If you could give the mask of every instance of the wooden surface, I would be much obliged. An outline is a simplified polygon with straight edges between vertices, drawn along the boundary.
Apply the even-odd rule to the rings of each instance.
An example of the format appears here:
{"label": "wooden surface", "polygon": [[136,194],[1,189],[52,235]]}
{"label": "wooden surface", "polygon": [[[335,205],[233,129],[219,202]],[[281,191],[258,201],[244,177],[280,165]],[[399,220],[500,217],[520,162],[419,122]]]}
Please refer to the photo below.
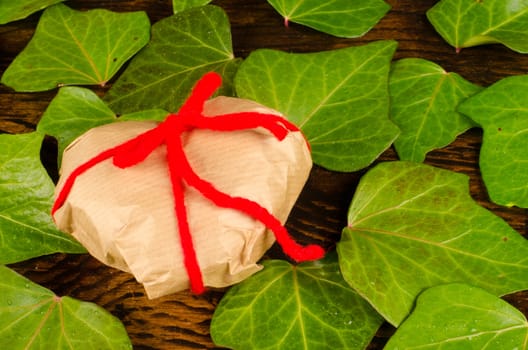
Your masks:
{"label": "wooden surface", "polygon": [[[256,48],[271,48],[294,52],[320,51],[360,44],[379,39],[395,39],[400,43],[394,59],[409,57],[419,57],[431,60],[477,84],[487,86],[504,77],[528,72],[528,56],[515,53],[499,45],[465,49],[458,54],[438,36],[425,17],[426,10],[434,5],[435,0],[389,0],[393,10],[370,32],[360,39],[344,39],[334,38],[295,24],[284,28],[282,18],[263,0],[221,0],[212,2],[226,10],[231,21],[235,55],[245,57]],[[210,291],[200,297],[183,292],[155,300],[148,300],[141,286],[129,275],[104,266],[88,255],[72,256],[58,254],[17,264],[13,266],[20,273],[62,295],[68,295],[101,305],[123,321],[136,349],[191,349],[216,348],[209,337],[209,324],[214,309],[222,296],[223,291]],[[346,212],[359,178],[365,171],[348,174],[330,172],[316,166],[286,226],[302,242],[317,240],[330,249],[339,238],[341,229],[345,224]],[[520,233],[528,237],[527,211],[519,208],[505,209],[489,203],[487,195],[479,176],[477,162],[482,133],[475,128],[460,136],[452,145],[429,154],[426,163],[468,174],[471,179],[471,195],[482,205],[502,217]],[[32,131],[56,91],[40,93],[15,93],[0,85],[0,133],[18,133]],[[105,8],[116,11],[147,10],[152,23],[171,14],[171,0],[75,0],[66,3],[75,9]],[[32,35],[40,14],[36,14],[25,20],[0,26],[0,74],[4,71],[13,58],[26,44]],[[385,324],[380,330],[368,349],[380,349],[394,330]],[[505,298],[528,315],[528,293],[522,292]],[[379,160],[396,160],[395,152],[390,148]],[[275,257],[282,257],[279,249],[274,246],[268,255]],[[50,147],[44,153],[48,167],[52,152]]]}

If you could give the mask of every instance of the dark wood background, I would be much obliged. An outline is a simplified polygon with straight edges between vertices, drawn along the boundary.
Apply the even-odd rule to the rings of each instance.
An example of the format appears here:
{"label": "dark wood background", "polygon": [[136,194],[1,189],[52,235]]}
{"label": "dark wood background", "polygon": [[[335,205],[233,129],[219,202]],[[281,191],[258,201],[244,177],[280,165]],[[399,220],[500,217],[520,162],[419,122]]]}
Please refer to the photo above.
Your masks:
{"label": "dark wood background", "polygon": [[[271,48],[294,52],[307,52],[320,51],[361,44],[378,39],[395,39],[400,43],[395,58],[418,57],[434,61],[449,71],[457,72],[470,81],[486,87],[504,77],[528,73],[528,56],[516,53],[500,45],[493,45],[464,49],[458,54],[438,36],[425,17],[426,11],[438,1],[432,0],[388,0],[393,9],[367,35],[358,39],[345,39],[335,38],[292,23],[287,28],[283,26],[283,20],[265,0],[217,0],[212,3],[223,7],[231,21],[235,56],[244,57],[257,48]],[[136,349],[215,349],[209,335],[210,320],[215,307],[224,293],[220,290],[210,291],[198,297],[186,291],[154,300],[148,300],[142,288],[130,275],[104,266],[88,255],[71,255],[57,254],[12,265],[17,271],[61,295],[68,295],[101,305],[123,321]],[[317,241],[331,249],[339,238],[341,229],[346,223],[346,212],[359,178],[365,171],[350,174],[330,172],[316,166],[287,224],[288,230],[302,242]],[[477,162],[482,133],[477,129],[472,129],[458,138],[451,146],[429,153],[426,163],[464,173],[470,176],[471,194],[480,204],[498,214],[520,233],[528,237],[527,213],[525,209],[500,207],[490,203],[480,178]],[[20,133],[32,131],[56,91],[37,93],[15,93],[7,87],[0,86],[0,133]],[[146,10],[153,23],[172,14],[171,0],[72,0],[65,4],[77,9],[105,8],[116,11]],[[24,47],[33,35],[40,13],[23,20],[0,26],[0,74]],[[368,349],[380,349],[394,330],[389,325],[383,325]],[[528,315],[528,293],[521,292],[504,298]],[[43,153],[44,161],[53,173],[53,146],[45,145]],[[388,149],[378,161],[398,159],[392,149]],[[268,254],[273,257],[282,257],[280,250],[275,247]],[[102,95],[106,88],[96,90]]]}

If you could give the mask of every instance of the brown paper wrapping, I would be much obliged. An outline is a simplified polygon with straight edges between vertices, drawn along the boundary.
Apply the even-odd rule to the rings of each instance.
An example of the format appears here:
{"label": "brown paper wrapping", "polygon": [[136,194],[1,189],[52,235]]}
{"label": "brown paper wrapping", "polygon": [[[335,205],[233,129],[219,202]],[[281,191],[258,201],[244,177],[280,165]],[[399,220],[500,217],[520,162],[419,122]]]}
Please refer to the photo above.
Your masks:
{"label": "brown paper wrapping", "polygon": [[[145,288],[149,299],[189,288],[189,281],[183,262],[168,167],[165,158],[165,146],[160,146],[141,163],[126,169],[116,168],[110,160],[101,162],[78,177],[64,205],[55,213],[54,218],[59,229],[70,233],[85,246],[91,255],[108,265],[132,273]],[[307,179],[312,165],[310,153],[301,132],[291,132],[280,142],[266,130],[256,129],[227,132],[194,129],[184,135],[185,152],[194,170],[199,176],[213,184],[217,189],[230,195],[243,197],[259,203],[284,223]],[[239,282],[262,268],[257,262],[276,239],[261,223],[236,210],[217,207],[193,188],[185,187],[185,201],[194,245],[204,284],[213,287],[225,287]],[[136,122],[128,121],[110,124],[92,129],[74,141],[64,152],[60,179],[55,193],[58,194],[66,179],[74,169],[99,153],[156,126],[156,122]],[[203,113],[208,116],[247,111],[280,114],[248,100],[225,97],[218,97],[206,102]]]}

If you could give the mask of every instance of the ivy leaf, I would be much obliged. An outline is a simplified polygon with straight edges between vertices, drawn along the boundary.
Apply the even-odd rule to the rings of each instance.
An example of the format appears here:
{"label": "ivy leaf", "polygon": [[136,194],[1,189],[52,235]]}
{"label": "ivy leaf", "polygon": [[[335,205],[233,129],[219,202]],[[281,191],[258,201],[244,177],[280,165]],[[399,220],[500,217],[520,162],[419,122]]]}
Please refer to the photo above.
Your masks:
{"label": "ivy leaf", "polygon": [[13,21],[25,18],[31,14],[52,5],[66,0],[19,0],[15,1],[11,0],[0,0],[0,24],[4,24]]}
{"label": "ivy leaf", "polygon": [[440,35],[451,45],[457,49],[486,44],[501,43],[513,50],[522,53],[528,53],[528,28],[525,24],[528,20],[528,2],[516,0],[488,0],[484,1],[468,0],[441,0],[427,12],[428,19]]}
{"label": "ivy leaf", "polygon": [[194,85],[205,72],[216,71],[224,77],[223,87],[219,93],[223,95],[231,95],[231,81],[235,71],[238,67],[239,60],[234,59],[231,43],[230,25],[226,14],[221,8],[211,5],[190,9],[159,21],[152,28],[152,39],[148,46],[133,59],[130,64],[104,98],[112,110],[120,114],[155,108],[159,108],[173,112],[179,109]]}
{"label": "ivy leaf", "polygon": [[370,30],[388,11],[391,7],[384,0],[357,0],[353,1],[345,0],[331,0],[323,2],[316,0],[267,0],[284,18],[285,24],[288,25],[289,21],[305,25],[319,31],[339,37],[344,37],[349,38],[361,36]]}
{"label": "ivy leaf", "polygon": [[150,34],[150,22],[145,12],[115,13],[107,10],[99,9],[83,12],[73,10],[62,4],[57,4],[45,10],[39,22],[35,34],[24,50],[19,54],[3,74],[2,83],[18,91],[38,91],[49,90],[63,85],[84,84],[94,84],[105,85],[124,63],[148,42]]}
{"label": "ivy leaf", "polygon": [[528,208],[528,155],[527,151],[528,145],[528,75],[521,75],[503,79],[465,101],[459,107],[459,111],[469,116],[484,129],[483,140],[480,155],[479,164],[483,180],[492,201],[501,205]]}
{"label": "ivy leaf", "polygon": [[119,320],[100,307],[92,303],[82,302],[69,297],[59,297],[50,291],[30,281],[4,266],[0,266],[0,347],[6,349],[133,349],[125,329]]}
{"label": "ivy leaf", "polygon": [[484,288],[497,296],[528,289],[528,241],[515,231],[502,219],[475,203],[469,194],[468,176],[414,162],[385,162],[376,166],[361,179],[349,209],[348,226],[344,229],[338,248],[340,266],[345,280],[364,297],[393,325],[399,325],[410,311],[417,295],[425,289],[439,284],[463,282]]}
{"label": "ivy leaf", "polygon": [[58,93],[48,106],[37,126],[37,131],[47,135],[54,136],[58,142],[58,151],[60,159],[64,150],[73,140],[88,130],[94,127],[115,121],[117,117],[96,94],[90,90],[77,87],[62,87]]}
{"label": "ivy leaf", "polygon": [[239,284],[232,287],[222,299],[215,311],[211,325],[211,335],[215,344],[235,349],[263,349],[280,348],[303,349],[362,349],[366,347],[383,321],[381,317],[356,293],[347,285],[340,274],[336,254],[331,253],[321,261],[303,263],[295,267],[283,260],[267,260],[263,262],[264,269]]}
{"label": "ivy leaf", "polygon": [[0,264],[8,264],[47,254],[58,252],[79,253],[85,252],[81,245],[72,238],[56,229],[49,213],[51,208],[54,186],[42,165],[40,161],[40,150],[43,138],[42,134],[33,131],[33,133],[13,135],[5,134],[0,135],[0,190],[1,199],[0,204]]}
{"label": "ivy leaf", "polygon": [[390,146],[399,133],[398,129],[388,118],[389,105],[388,86],[388,76],[391,60],[397,45],[395,41],[378,41],[366,45],[316,53],[295,54],[266,49],[254,51],[241,65],[235,79],[237,96],[253,100],[279,111],[285,115],[303,131],[312,147],[312,155],[315,163],[331,170],[344,171],[353,171],[366,167]]}
{"label": "ivy leaf", "polygon": [[92,91],[84,88],[74,87],[62,87],[59,91],[55,98],[51,102],[42,117],[37,126],[37,131],[55,137],[58,142],[59,165],[60,163],[64,149],[75,139],[90,129],[102,125],[118,121],[133,120],[163,120],[168,112],[161,110],[150,110],[124,115],[118,118],[116,114]]}
{"label": "ivy leaf", "polygon": [[172,0],[173,6],[173,12],[176,13],[181,12],[187,9],[203,6],[211,2],[213,0]]}
{"label": "ivy leaf", "polygon": [[415,310],[396,332],[386,345],[384,350],[409,349],[492,349],[497,350],[526,349],[528,334],[528,322],[522,313],[503,300],[479,288],[463,284],[449,284],[434,287],[426,290],[418,297]]}
{"label": "ivy leaf", "polygon": [[433,149],[443,147],[451,143],[459,135],[475,125],[470,119],[456,111],[458,104],[470,96],[481,90],[478,86],[468,82],[455,73],[448,73],[435,63],[422,59],[410,58],[399,60],[393,64],[389,82],[391,101],[391,116],[393,121],[400,128],[401,133],[394,143],[397,152],[401,160],[423,162],[427,153]]}

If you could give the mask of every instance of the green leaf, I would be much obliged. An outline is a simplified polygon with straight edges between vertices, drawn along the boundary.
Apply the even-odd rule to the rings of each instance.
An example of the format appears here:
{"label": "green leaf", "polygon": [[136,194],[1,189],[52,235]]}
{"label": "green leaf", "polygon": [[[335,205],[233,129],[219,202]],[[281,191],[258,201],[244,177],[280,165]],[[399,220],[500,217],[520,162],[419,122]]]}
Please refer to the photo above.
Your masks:
{"label": "green leaf", "polygon": [[59,165],[64,150],[72,141],[90,129],[102,125],[117,121],[136,120],[163,120],[168,112],[161,110],[150,110],[124,115],[118,118],[110,108],[93,92],[87,89],[76,87],[62,87],[49,105],[37,126],[37,131],[54,137],[58,140]]}
{"label": "green leaf", "polygon": [[211,2],[213,0],[172,0],[173,6],[173,12],[176,13],[181,12],[187,9],[203,6]]}
{"label": "green leaf", "polygon": [[427,17],[439,34],[451,45],[457,49],[486,44],[501,43],[515,51],[528,54],[528,28],[526,24],[528,20],[528,0],[488,0],[484,1],[470,0],[441,0],[427,12]]}
{"label": "green leaf", "polygon": [[448,284],[427,289],[418,297],[415,310],[396,332],[386,345],[384,350],[411,349],[472,349],[495,350],[527,349],[528,337],[528,322],[522,313],[501,299],[481,289],[463,284]]}
{"label": "green leaf", "polygon": [[358,295],[348,286],[341,276],[335,252],[322,260],[293,266],[282,260],[267,260],[263,262],[264,269],[229,290],[216,308],[211,325],[211,335],[215,344],[235,349],[362,349],[366,347],[383,321],[381,317]]}
{"label": "green leaf", "polygon": [[520,75],[506,78],[496,83],[462,103],[459,107],[459,111],[470,117],[484,129],[483,141],[481,146],[479,164],[483,180],[492,201],[501,205],[528,208],[528,155],[526,151],[528,147],[528,75]]}
{"label": "green leaf", "polygon": [[394,143],[397,152],[401,160],[407,160],[419,162],[424,161],[426,154],[433,149],[443,147],[449,144],[460,134],[474,126],[473,121],[456,111],[458,104],[470,96],[481,90],[481,88],[465,80],[456,73],[448,73],[435,63],[421,59],[410,58],[399,60],[393,64],[389,81],[391,101],[391,115],[393,122],[400,128],[401,133]]}
{"label": "green leaf", "polygon": [[468,176],[414,162],[386,162],[378,165],[368,172],[360,181],[350,207],[347,226],[338,245],[340,265],[345,280],[364,297],[393,325],[399,325],[410,311],[417,295],[425,289],[440,284],[456,282],[464,282],[486,289],[497,296],[528,289],[528,241],[515,231],[502,219],[475,203],[469,194]]}
{"label": "green leaf", "polygon": [[284,18],[286,26],[289,21],[305,25],[319,31],[339,37],[344,37],[349,38],[362,36],[372,28],[388,11],[391,7],[384,0],[331,0],[327,1],[313,0],[267,0]]}
{"label": "green leaf", "polygon": [[0,0],[0,24],[4,24],[13,21],[25,18],[31,14],[54,4],[61,2],[66,0]]}
{"label": "green leaf", "polygon": [[99,9],[83,12],[73,10],[61,3],[48,8],[43,14],[33,37],[26,47],[15,59],[3,74],[2,83],[18,91],[36,91],[49,90],[63,85],[84,84],[94,84],[105,85],[124,63],[148,42],[150,34],[150,22],[145,12],[115,13],[107,10]]}
{"label": "green leaf", "polygon": [[122,114],[146,109],[159,108],[173,112],[178,110],[188,96],[192,88],[205,72],[216,71],[224,77],[223,89],[218,93],[225,95],[231,95],[231,81],[235,71],[238,67],[239,60],[234,59],[231,43],[230,25],[227,16],[223,10],[215,6],[209,5],[203,7],[191,9],[164,19],[152,26],[152,39],[148,46],[133,59],[130,64],[104,98],[115,112]]}
{"label": "green leaf", "polygon": [[100,307],[92,303],[82,302],[69,297],[59,297],[50,291],[30,281],[4,266],[0,266],[0,348],[5,349],[105,349],[133,349],[125,329],[119,320]]}
{"label": "green leaf", "polygon": [[389,105],[388,86],[388,76],[391,60],[397,45],[395,41],[378,41],[366,45],[316,53],[295,54],[266,49],[254,51],[241,65],[235,79],[237,96],[253,100],[279,111],[285,115],[303,131],[312,147],[312,155],[315,163],[331,170],[344,171],[354,171],[365,167],[374,161],[384,150],[390,146],[399,133],[398,129],[388,118]]}
{"label": "green leaf", "polygon": [[77,87],[62,87],[58,93],[48,106],[37,126],[37,131],[47,135],[54,136],[58,142],[58,153],[60,159],[65,148],[76,138],[85,132],[94,127],[115,121],[117,117],[96,94],[90,90]]}
{"label": "green leaf", "polygon": [[12,135],[0,134],[0,195],[1,199],[0,204],[0,264],[8,264],[47,254],[58,252],[81,253],[86,251],[74,239],[56,229],[49,213],[51,208],[54,186],[47,174],[40,161],[40,150],[43,138],[43,134],[35,133]]}
{"label": "green leaf", "polygon": [[118,118],[117,121],[143,121],[147,120],[162,121],[166,118],[169,113],[167,111],[160,109],[151,109],[147,110],[136,112],[125,114]]}

